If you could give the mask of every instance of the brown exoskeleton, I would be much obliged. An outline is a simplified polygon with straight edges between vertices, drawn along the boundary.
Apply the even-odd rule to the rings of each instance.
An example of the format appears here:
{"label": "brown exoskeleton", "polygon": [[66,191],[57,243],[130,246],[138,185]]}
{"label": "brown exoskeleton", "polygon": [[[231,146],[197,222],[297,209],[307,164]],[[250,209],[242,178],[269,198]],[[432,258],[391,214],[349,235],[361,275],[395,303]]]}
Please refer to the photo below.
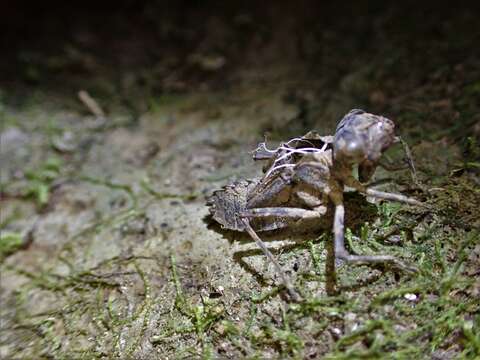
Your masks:
{"label": "brown exoskeleton", "polygon": [[[416,200],[403,195],[379,191],[364,185],[370,179],[379,163],[383,152],[393,144],[402,140],[394,135],[394,123],[389,119],[359,110],[352,110],[339,122],[334,136],[319,136],[312,132],[300,138],[293,139],[274,150],[269,150],[263,142],[254,152],[254,160],[268,160],[263,177],[258,180],[245,180],[229,185],[213,194],[209,200],[210,210],[214,219],[227,229],[247,232],[253,239],[274,265],[286,288],[294,299],[300,299],[290,281],[256,232],[267,231],[306,224],[320,223],[333,204],[334,216],[334,254],[336,259],[351,263],[392,263],[405,269],[409,269],[394,257],[389,255],[353,255],[348,252],[344,244],[344,220],[345,214],[343,196],[345,185],[365,195],[376,198],[397,201],[415,205],[422,204]],[[358,181],[352,174],[354,166],[358,166]]]}

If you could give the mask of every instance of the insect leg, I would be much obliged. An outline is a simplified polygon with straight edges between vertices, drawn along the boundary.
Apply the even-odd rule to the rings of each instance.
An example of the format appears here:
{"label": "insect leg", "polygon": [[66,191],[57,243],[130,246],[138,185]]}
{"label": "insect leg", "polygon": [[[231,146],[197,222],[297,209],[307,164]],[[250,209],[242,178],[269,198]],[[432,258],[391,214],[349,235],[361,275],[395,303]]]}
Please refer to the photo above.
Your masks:
{"label": "insect leg", "polygon": [[372,197],[382,199],[401,202],[413,205],[422,206],[426,206],[423,203],[413,198],[408,197],[404,195],[386,192],[376,190],[365,186],[352,176],[343,179],[344,184],[355,189],[359,192]]}
{"label": "insect leg", "polygon": [[365,194],[372,197],[382,199],[401,202],[406,203],[411,205],[415,205],[420,206],[424,205],[423,203],[413,198],[408,197],[404,195],[386,192],[376,190],[371,188],[367,188]]}
{"label": "insect leg", "polygon": [[252,238],[271,262],[272,262],[284,285],[290,295],[294,301],[299,301],[302,299],[299,295],[295,290],[288,277],[284,272],[281,267],[278,263],[273,255],[269,250],[265,244],[256,233],[250,225],[250,224],[247,218],[241,218],[247,232]]}
{"label": "insect leg", "polygon": [[334,242],[334,248],[335,258],[342,258],[348,257],[349,254],[345,248],[344,241],[344,220],[345,214],[343,202],[335,205],[334,224],[333,228]]}
{"label": "insect leg", "polygon": [[392,171],[404,170],[408,168],[410,168],[409,164],[401,164],[399,165],[390,163],[383,160],[380,160],[378,163],[379,166],[388,171]]}
{"label": "insect leg", "polygon": [[416,172],[416,169],[413,161],[413,157],[409,146],[408,145],[401,137],[397,137],[398,141],[402,144],[405,154],[408,165],[409,166],[412,177],[413,182],[417,185],[418,185],[418,180]]}
{"label": "insect leg", "polygon": [[334,225],[333,231],[334,235],[334,247],[335,259],[339,259],[349,263],[361,264],[378,263],[391,263],[402,269],[410,271],[415,271],[415,269],[407,266],[393,256],[387,255],[352,255],[346,250],[344,242],[344,218],[345,214],[343,202],[337,201],[335,206]]}
{"label": "insect leg", "polygon": [[315,219],[323,217],[320,212],[298,208],[267,207],[265,208],[258,208],[248,209],[243,212],[242,216],[249,218],[258,217],[273,217],[286,218],[294,220],[307,219]]}

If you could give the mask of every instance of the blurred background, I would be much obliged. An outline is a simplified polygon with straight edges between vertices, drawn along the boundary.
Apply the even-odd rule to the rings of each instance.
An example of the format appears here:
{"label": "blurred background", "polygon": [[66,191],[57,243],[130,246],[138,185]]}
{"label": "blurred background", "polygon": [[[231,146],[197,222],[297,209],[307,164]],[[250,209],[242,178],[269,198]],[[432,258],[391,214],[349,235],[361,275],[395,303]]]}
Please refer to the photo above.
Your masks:
{"label": "blurred background", "polygon": [[[480,357],[480,278],[479,209],[480,126],[480,2],[406,1],[153,1],[16,1],[4,1],[0,6],[0,359],[307,358],[382,358],[388,352],[393,358],[472,359]],[[251,160],[251,152],[266,136],[269,147],[314,129],[324,135],[333,134],[337,122],[353,107],[394,119],[398,132],[411,146],[420,181],[414,184],[408,171],[388,172],[380,169],[375,176],[392,180],[383,188],[412,196],[430,204],[428,210],[388,203],[369,205],[359,196],[345,207],[355,223],[347,223],[349,244],[353,252],[391,254],[421,269],[415,277],[368,267],[340,267],[337,294],[327,294],[324,273],[329,233],[292,237],[264,236],[306,301],[299,304],[286,304],[272,268],[246,235],[223,231],[209,220],[206,197],[229,182],[259,176],[262,167]],[[404,162],[400,147],[394,147],[385,155],[392,163]]]}
{"label": "blurred background", "polygon": [[[355,3],[307,1],[266,1],[261,3],[250,1],[87,1],[69,3],[53,1],[32,3],[25,1],[9,2],[2,7],[2,22],[0,75],[4,96],[11,97],[22,89],[39,89],[70,95],[84,87],[107,107],[122,105],[136,116],[150,109],[149,101],[154,97],[205,91],[230,91],[237,85],[254,86],[263,82],[302,82],[302,86],[286,86],[285,101],[297,101],[326,110],[334,97],[351,97],[357,107],[369,107],[376,111],[394,111],[399,102],[412,97],[429,96],[424,102],[436,102],[436,110],[443,112],[448,105],[440,100],[475,92],[475,83],[478,79],[478,5],[452,6],[446,2],[404,2],[398,4],[376,1]],[[346,111],[333,110],[335,119]],[[453,83],[444,87],[446,79]]]}

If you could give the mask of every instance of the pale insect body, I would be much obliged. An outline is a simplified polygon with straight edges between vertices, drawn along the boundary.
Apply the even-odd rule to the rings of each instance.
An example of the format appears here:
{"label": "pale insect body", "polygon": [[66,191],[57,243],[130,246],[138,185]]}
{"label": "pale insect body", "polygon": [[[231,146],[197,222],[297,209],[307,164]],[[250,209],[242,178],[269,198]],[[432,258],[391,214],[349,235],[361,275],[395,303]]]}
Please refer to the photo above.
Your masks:
{"label": "pale insect body", "polygon": [[[333,137],[321,137],[312,132],[303,137],[293,139],[273,150],[268,149],[264,143],[260,144],[254,152],[254,160],[267,160],[268,164],[262,177],[258,179],[239,181],[215,192],[209,199],[210,210],[214,219],[227,229],[239,231],[246,231],[241,218],[248,215],[248,209],[257,214],[263,214],[250,220],[251,226],[257,231],[267,231],[279,229],[294,225],[294,221],[282,215],[291,212],[291,207],[303,207],[308,208],[321,203],[316,192],[301,182],[297,181],[295,168],[308,159],[315,159],[319,164],[323,163],[326,170],[331,164],[331,144]],[[274,215],[266,216],[271,207],[276,207]],[[302,220],[297,217],[296,221]]]}
{"label": "pale insect body", "polygon": [[[246,180],[229,185],[213,194],[208,201],[213,219],[220,223],[224,228],[239,231],[246,231],[254,240],[274,265],[290,295],[297,301],[299,297],[290,281],[256,232],[300,226],[305,223],[312,224],[320,224],[330,217],[325,216],[329,209],[333,209],[334,222],[333,226],[335,258],[350,263],[391,263],[403,269],[411,269],[392,256],[386,255],[354,255],[349,253],[344,246],[344,222],[345,212],[343,202],[344,187],[348,186],[363,194],[377,198],[403,202],[414,205],[422,204],[416,200],[399,194],[381,192],[363,185],[370,179],[379,163],[383,152],[393,144],[401,141],[394,133],[394,123],[389,119],[359,110],[351,110],[340,122],[336,130],[335,136],[321,136],[311,132],[300,138],[293,139],[273,150],[268,149],[262,142],[254,152],[254,159],[268,161],[264,176],[257,180]],[[359,180],[353,177],[352,172],[354,166],[358,166]]]}

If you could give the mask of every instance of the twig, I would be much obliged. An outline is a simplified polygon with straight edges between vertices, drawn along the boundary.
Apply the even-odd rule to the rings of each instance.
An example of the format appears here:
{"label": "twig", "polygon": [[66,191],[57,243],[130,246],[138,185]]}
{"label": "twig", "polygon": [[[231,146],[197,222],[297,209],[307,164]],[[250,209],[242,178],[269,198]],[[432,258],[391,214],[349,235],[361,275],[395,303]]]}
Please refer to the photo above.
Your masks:
{"label": "twig", "polygon": [[96,101],[92,98],[88,92],[84,90],[80,90],[78,93],[78,97],[80,100],[88,109],[92,114],[98,117],[104,117],[105,115],[104,111],[102,109]]}

